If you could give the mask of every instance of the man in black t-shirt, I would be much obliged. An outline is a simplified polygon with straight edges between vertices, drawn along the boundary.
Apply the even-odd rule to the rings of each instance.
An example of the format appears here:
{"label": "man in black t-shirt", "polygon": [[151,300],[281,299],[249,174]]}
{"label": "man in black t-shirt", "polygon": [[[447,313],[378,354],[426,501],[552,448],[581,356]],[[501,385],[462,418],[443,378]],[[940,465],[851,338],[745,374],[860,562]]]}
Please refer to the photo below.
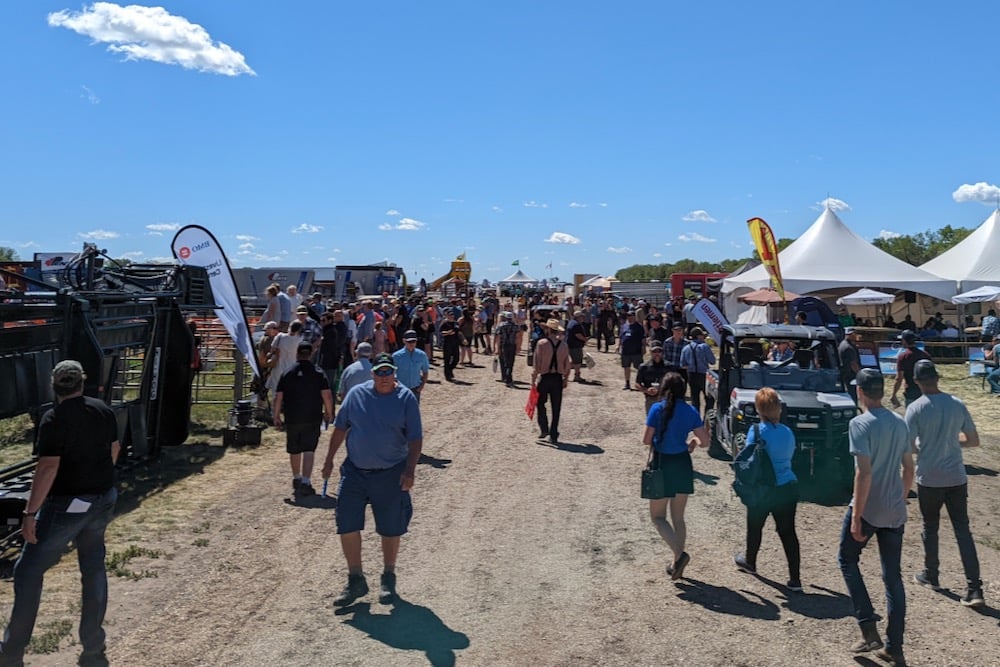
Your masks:
{"label": "man in black t-shirt", "polygon": [[635,312],[628,312],[626,316],[626,322],[621,328],[619,349],[625,382],[623,390],[631,390],[630,381],[632,368],[638,369],[643,362],[644,346],[644,329],[636,320]]}
{"label": "man in black t-shirt", "polygon": [[658,341],[653,341],[650,345],[651,360],[640,365],[636,377],[636,385],[643,393],[645,401],[645,410],[647,414],[655,402],[659,400],[660,384],[668,369],[663,360],[663,345]]}
{"label": "man in black t-shirt", "polygon": [[312,346],[307,343],[300,343],[297,349],[297,364],[284,374],[277,384],[274,403],[274,426],[281,427],[284,423],[286,432],[286,451],[289,455],[293,476],[293,491],[300,496],[316,495],[310,479],[323,420],[328,423],[333,420],[333,399],[331,390],[325,373],[311,362]]}
{"label": "man in black t-shirt", "polygon": [[570,356],[571,366],[574,372],[573,381],[586,383],[581,376],[581,371],[584,361],[583,356],[588,337],[583,325],[583,321],[585,313],[583,311],[577,310],[566,326],[565,339]]}
{"label": "man in black t-shirt", "polygon": [[15,597],[8,627],[0,647],[0,665],[21,665],[25,649],[31,637],[37,615],[45,571],[58,562],[71,541],[76,545],[81,576],[80,665],[106,665],[104,619],[108,597],[104,538],[106,527],[113,517],[117,492],[114,485],[114,465],[120,451],[116,418],[108,406],[96,399],[83,396],[85,375],[80,362],[65,360],[56,365],[52,373],[52,385],[57,405],[43,415],[38,428],[38,461],[23,518],[22,529],[25,545],[13,571]]}
{"label": "man in black t-shirt", "polygon": [[899,352],[896,359],[897,373],[891,397],[891,403],[893,407],[899,407],[900,403],[897,396],[901,385],[904,385],[904,397],[906,406],[921,397],[922,393],[913,376],[913,372],[916,362],[922,359],[930,359],[929,355],[917,347],[917,337],[914,331],[909,329],[901,332],[900,338],[905,348]]}
{"label": "man in black t-shirt", "polygon": [[445,310],[445,320],[441,325],[442,347],[445,379],[450,382],[454,382],[454,369],[458,366],[460,354],[460,346],[461,336],[458,323],[454,311],[450,308]]}

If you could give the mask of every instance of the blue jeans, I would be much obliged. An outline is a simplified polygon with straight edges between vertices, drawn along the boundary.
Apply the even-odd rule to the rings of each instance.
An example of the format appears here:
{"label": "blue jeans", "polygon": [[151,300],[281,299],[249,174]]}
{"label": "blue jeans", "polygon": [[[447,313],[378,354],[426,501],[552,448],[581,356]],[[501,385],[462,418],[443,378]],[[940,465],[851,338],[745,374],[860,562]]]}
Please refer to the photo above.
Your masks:
{"label": "blue jeans", "polygon": [[964,571],[969,589],[977,589],[982,587],[980,576],[980,566],[976,549],[969,525],[967,502],[967,484],[941,488],[918,486],[918,497],[923,523],[922,539],[925,553],[925,571],[931,578],[936,579],[939,573],[939,550],[938,533],[942,506],[946,507],[955,534]]}
{"label": "blue jeans", "polygon": [[1000,368],[999,368],[992,371],[987,375],[986,379],[990,386],[993,393],[1000,393]]}
{"label": "blue jeans", "polygon": [[866,542],[857,542],[852,536],[850,530],[853,508],[849,508],[843,520],[838,558],[840,568],[852,602],[855,616],[859,624],[875,623],[875,612],[859,568],[860,555],[873,534],[877,538],[881,565],[882,577],[885,588],[888,623],[886,630],[886,648],[891,651],[902,651],[905,622],[906,602],[901,572],[901,555],[904,531],[904,525],[897,528],[878,528],[861,519],[862,531],[866,538]]}
{"label": "blue jeans", "polygon": [[40,601],[44,576],[47,570],[57,563],[70,542],[75,542],[81,575],[82,591],[81,619],[79,633],[83,656],[98,656],[106,647],[103,625],[108,599],[108,587],[105,566],[105,530],[113,517],[117,491],[113,488],[103,494],[75,496],[80,499],[92,503],[86,512],[70,513],[65,511],[73,497],[50,497],[43,504],[36,523],[37,544],[26,543],[13,569],[14,603],[9,624],[4,634],[0,657],[13,662],[21,658],[33,632]]}

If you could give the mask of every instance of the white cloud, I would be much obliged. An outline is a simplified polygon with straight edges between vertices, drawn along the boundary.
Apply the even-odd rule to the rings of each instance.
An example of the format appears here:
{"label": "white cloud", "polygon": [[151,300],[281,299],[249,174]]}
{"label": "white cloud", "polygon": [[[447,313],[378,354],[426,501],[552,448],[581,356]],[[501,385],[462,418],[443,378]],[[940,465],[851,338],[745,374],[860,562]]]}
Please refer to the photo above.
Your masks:
{"label": "white cloud", "polygon": [[160,233],[168,231],[175,231],[179,229],[180,225],[176,223],[159,223],[155,224],[149,224],[144,227],[152,232],[156,232]]}
{"label": "white cloud", "polygon": [[553,232],[549,238],[545,239],[545,242],[549,243],[564,244],[581,244],[581,239],[567,233],[559,232]]}
{"label": "white cloud", "polygon": [[390,216],[399,216],[401,215],[399,211],[395,209],[390,209],[386,211],[385,215]]}
{"label": "white cloud", "polygon": [[324,227],[305,223],[301,223],[298,227],[291,229],[292,234],[309,233],[317,233],[323,231]]}
{"label": "white cloud", "polygon": [[107,51],[123,54],[127,61],[148,60],[164,64],[179,65],[183,68],[232,76],[243,74],[255,75],[254,71],[248,66],[243,55],[224,43],[214,41],[204,28],[180,16],[171,15],[164,7],[148,7],[137,5],[122,6],[106,2],[96,2],[79,12],[64,10],[48,14],[48,24],[53,27],[63,27],[91,38],[94,42],[108,44]]}
{"label": "white cloud", "polygon": [[693,210],[682,217],[682,221],[693,222],[698,222],[713,223],[717,221],[704,210]]}
{"label": "white cloud", "polygon": [[671,244],[673,243],[667,242],[663,245],[669,247],[673,245]]}
{"label": "white cloud", "polygon": [[442,201],[445,203],[464,203],[464,199],[449,198],[447,198]]}
{"label": "white cloud", "polygon": [[37,247],[41,247],[38,243],[34,241],[29,241],[25,242],[19,242],[14,244],[20,248],[25,249]]}
{"label": "white cloud", "polygon": [[341,252],[342,254],[342,250],[338,248],[335,248],[331,249],[331,252],[340,254]]}
{"label": "white cloud", "polygon": [[120,236],[117,232],[99,229],[83,233],[78,233],[79,237],[90,240],[105,240],[117,238]]}
{"label": "white cloud", "polygon": [[271,256],[260,253],[256,253],[251,256],[250,259],[257,261],[274,262],[283,260],[281,255]]}
{"label": "white cloud", "polygon": [[678,240],[685,242],[691,242],[712,243],[716,242],[716,239],[710,238],[694,232],[688,234],[682,234],[678,236]]}
{"label": "white cloud", "polygon": [[543,203],[537,202],[533,200],[523,202],[523,206],[529,208],[541,208],[545,209],[548,208],[548,203]]}
{"label": "white cloud", "polygon": [[419,231],[426,228],[426,223],[410,218],[406,218],[402,218],[394,225],[390,223],[379,224],[378,229],[385,231],[390,231],[394,230],[403,231]]}
{"label": "white cloud", "polygon": [[260,238],[255,236],[249,235],[241,234],[234,237],[236,240],[245,242],[256,241],[260,240]]}
{"label": "white cloud", "polygon": [[238,246],[241,251],[247,251],[255,249],[256,247],[253,243],[247,242],[243,243]]}
{"label": "white cloud", "polygon": [[953,200],[958,203],[963,203],[972,201],[992,206],[996,205],[1000,199],[1000,187],[984,182],[979,182],[974,184],[964,184],[958,187],[952,194]]}
{"label": "white cloud", "polygon": [[817,203],[813,208],[817,208],[820,210],[828,208],[833,212],[850,211],[851,207],[844,201],[836,198],[829,197]]}
{"label": "white cloud", "polygon": [[491,208],[492,211],[497,212],[503,212],[503,208],[498,205],[493,205]]}
{"label": "white cloud", "polygon": [[144,252],[140,251],[132,251],[128,252],[120,253],[120,257],[134,260],[138,260],[144,256]]}
{"label": "white cloud", "polygon": [[86,85],[81,85],[81,89],[84,91],[80,98],[86,99],[90,104],[95,105],[100,104],[100,98],[90,89]]}
{"label": "white cloud", "polygon": [[884,240],[888,240],[901,237],[903,235],[900,233],[883,229],[878,234],[877,238]]}
{"label": "white cloud", "polygon": [[597,206],[603,208],[607,208],[608,206],[608,204],[604,202],[600,202],[602,203],[598,203]]}
{"label": "white cloud", "polygon": [[659,258],[662,257],[662,253],[658,252],[655,252],[651,255],[655,258]]}
{"label": "white cloud", "polygon": [[146,262],[154,264],[173,264],[177,261],[174,257],[170,256],[158,256],[154,257],[147,258]]}
{"label": "white cloud", "polygon": [[624,247],[607,247],[607,251],[611,253],[622,254],[626,254],[632,252],[631,248],[622,246]]}
{"label": "white cloud", "polygon": [[338,258],[336,257],[329,257],[328,256],[327,261],[334,264],[338,261]]}
{"label": "white cloud", "polygon": [[588,204],[584,203],[572,202],[567,205],[571,208],[587,208]]}

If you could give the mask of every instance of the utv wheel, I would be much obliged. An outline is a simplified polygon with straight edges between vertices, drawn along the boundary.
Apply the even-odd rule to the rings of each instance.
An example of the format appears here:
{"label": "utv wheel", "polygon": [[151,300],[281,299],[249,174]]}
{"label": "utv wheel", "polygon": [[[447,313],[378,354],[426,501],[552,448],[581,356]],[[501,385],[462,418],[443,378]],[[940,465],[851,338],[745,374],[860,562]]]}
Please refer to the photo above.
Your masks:
{"label": "utv wheel", "polygon": [[706,416],[705,420],[710,436],[710,441],[708,451],[709,456],[718,460],[728,461],[732,460],[732,458],[722,442],[718,439],[718,429],[716,419],[717,414],[715,409],[706,410]]}

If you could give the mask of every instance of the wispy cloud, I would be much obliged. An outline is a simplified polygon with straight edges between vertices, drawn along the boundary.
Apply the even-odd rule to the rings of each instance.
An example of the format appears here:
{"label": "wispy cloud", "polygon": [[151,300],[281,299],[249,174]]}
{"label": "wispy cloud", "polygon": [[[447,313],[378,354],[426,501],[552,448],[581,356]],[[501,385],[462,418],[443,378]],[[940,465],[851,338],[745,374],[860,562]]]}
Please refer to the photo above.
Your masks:
{"label": "wispy cloud", "polygon": [[651,255],[655,258],[659,258],[662,257],[662,253],[658,252],[655,252]]}
{"label": "wispy cloud", "polygon": [[993,206],[997,204],[1000,199],[1000,187],[984,182],[980,182],[973,184],[964,184],[958,187],[952,194],[953,200],[958,203],[973,202],[978,202],[982,204]]}
{"label": "wispy cloud", "polygon": [[667,242],[663,245],[669,247],[673,245],[671,244],[673,243]]}
{"label": "wispy cloud", "polygon": [[836,198],[829,197],[817,203],[812,208],[819,210],[822,210],[828,208],[834,212],[850,211],[851,207],[844,201]]}
{"label": "wispy cloud", "polygon": [[492,207],[491,205],[491,210],[495,212],[503,212],[504,209],[501,206],[497,205],[493,205]]}
{"label": "wispy cloud", "polygon": [[282,255],[268,255],[261,253],[252,254],[249,259],[256,261],[269,262],[275,262],[280,261],[283,259]]}
{"label": "wispy cloud", "polygon": [[144,226],[148,230],[148,235],[158,236],[162,236],[164,232],[175,231],[180,229],[180,225],[176,223],[157,223]]}
{"label": "wispy cloud", "polygon": [[239,241],[247,242],[256,241],[260,240],[260,238],[255,236],[249,235],[241,234],[234,237],[234,238]]}
{"label": "wispy cloud", "polygon": [[679,241],[686,242],[714,243],[717,239],[706,237],[695,232],[687,234],[682,234],[677,237]]}
{"label": "wispy cloud", "polygon": [[693,222],[698,222],[713,223],[717,220],[707,213],[707,211],[703,210],[693,210],[682,217],[682,221]]}
{"label": "wispy cloud", "polygon": [[603,208],[607,208],[608,206],[609,205],[605,202],[601,202],[597,204],[597,206]]}
{"label": "wispy cloud", "polygon": [[401,218],[396,224],[384,223],[378,226],[379,229],[385,231],[419,231],[426,228],[426,223],[410,218]]}
{"label": "wispy cloud", "polygon": [[176,262],[175,258],[171,256],[155,256],[147,258],[146,262],[154,264],[172,264]]}
{"label": "wispy cloud", "polygon": [[117,232],[100,229],[87,232],[77,234],[78,236],[84,239],[91,240],[105,240],[117,238],[121,235]]}
{"label": "wispy cloud", "polygon": [[589,204],[583,203],[579,203],[574,201],[574,202],[569,203],[568,207],[573,208],[587,208]]}
{"label": "wispy cloud", "polygon": [[580,244],[582,240],[570,234],[561,232],[553,232],[549,238],[545,239],[545,242],[559,244]]}
{"label": "wispy cloud", "polygon": [[291,229],[292,234],[311,233],[318,233],[324,230],[323,226],[314,225],[306,223],[301,223],[298,227]]}
{"label": "wispy cloud", "polygon": [[106,2],[96,2],[79,12],[64,10],[48,14],[48,24],[53,27],[63,27],[91,38],[94,42],[108,44],[107,51],[123,54],[127,61],[147,60],[164,64],[178,65],[186,69],[232,76],[256,74],[247,64],[243,55],[226,44],[214,41],[204,28],[180,16],[171,15],[164,7],[148,7],[137,5],[122,6]]}
{"label": "wispy cloud", "polygon": [[91,89],[84,85],[81,85],[81,89],[83,90],[83,94],[81,94],[81,98],[86,99],[90,104],[95,105],[100,104],[101,100]]}
{"label": "wispy cloud", "polygon": [[128,259],[135,260],[141,259],[144,255],[144,251],[130,251],[128,252],[120,253],[119,257]]}
{"label": "wispy cloud", "polygon": [[549,204],[534,201],[534,200],[523,202],[523,206],[529,208],[538,208],[547,209]]}
{"label": "wispy cloud", "polygon": [[610,247],[610,245],[607,249],[608,252],[618,254],[626,254],[632,252],[631,248],[623,246],[624,247]]}
{"label": "wispy cloud", "polygon": [[901,237],[903,234],[894,231],[884,229],[879,232],[877,238],[884,240],[888,240]]}
{"label": "wispy cloud", "polygon": [[238,248],[242,251],[249,251],[254,249],[257,247],[253,243],[249,242],[239,244]]}
{"label": "wispy cloud", "polygon": [[442,202],[452,204],[457,203],[464,203],[464,199],[450,198],[445,198]]}
{"label": "wispy cloud", "polygon": [[18,242],[14,244],[19,248],[27,249],[41,246],[35,241],[27,241],[25,242]]}
{"label": "wispy cloud", "polygon": [[386,211],[385,215],[390,216],[397,217],[401,215],[399,211],[395,209],[390,209]]}

